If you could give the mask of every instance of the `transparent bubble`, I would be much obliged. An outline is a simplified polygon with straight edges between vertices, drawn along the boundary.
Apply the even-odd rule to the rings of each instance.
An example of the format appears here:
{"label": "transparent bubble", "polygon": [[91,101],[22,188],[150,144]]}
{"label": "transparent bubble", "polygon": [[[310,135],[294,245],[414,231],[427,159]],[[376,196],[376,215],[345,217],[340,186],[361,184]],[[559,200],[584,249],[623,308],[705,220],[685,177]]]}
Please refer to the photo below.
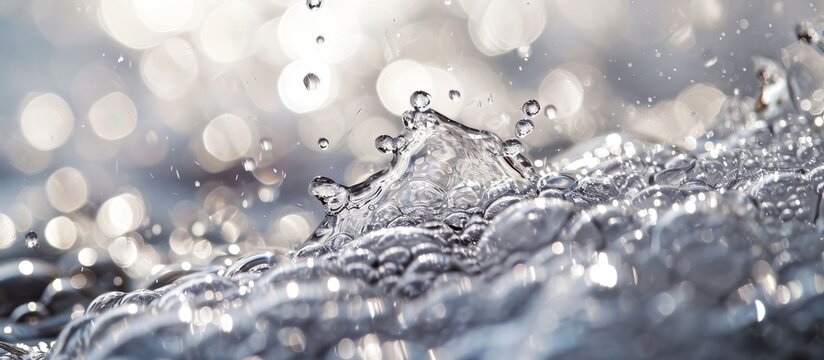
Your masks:
{"label": "transparent bubble", "polygon": [[392,153],[395,149],[395,140],[391,136],[387,135],[379,135],[375,140],[375,145],[376,149],[383,153]]}
{"label": "transparent bubble", "polygon": [[545,110],[545,114],[546,116],[549,120],[553,120],[557,118],[558,114],[557,110],[555,106],[550,104],[546,106]]}
{"label": "transparent bubble", "polygon": [[423,112],[428,111],[430,106],[431,98],[430,94],[424,91],[419,91],[414,92],[410,97],[410,103],[415,110],[419,112]]}
{"label": "transparent bubble", "polygon": [[329,145],[329,141],[325,138],[319,138],[317,142],[317,145],[320,150],[324,150],[328,149]]}
{"label": "transparent bubble", "polygon": [[515,126],[515,133],[518,138],[522,138],[526,136],[531,133],[534,129],[534,123],[529,119],[522,119],[517,122]]}
{"label": "transparent bubble", "polygon": [[521,110],[524,115],[530,118],[538,114],[540,110],[540,105],[537,100],[532,99],[534,100],[529,100],[522,105]]}

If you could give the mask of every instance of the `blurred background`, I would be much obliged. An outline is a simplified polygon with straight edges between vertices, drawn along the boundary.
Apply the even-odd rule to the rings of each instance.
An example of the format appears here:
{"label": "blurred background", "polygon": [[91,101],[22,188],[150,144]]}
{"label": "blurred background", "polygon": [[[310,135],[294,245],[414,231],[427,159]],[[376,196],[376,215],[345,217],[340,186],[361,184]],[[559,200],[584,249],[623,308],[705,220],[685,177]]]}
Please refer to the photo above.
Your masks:
{"label": "blurred background", "polygon": [[[314,10],[304,1],[268,0],[4,0],[0,6],[0,261],[26,257],[56,258],[86,267],[109,260],[135,279],[145,279],[170,262],[191,266],[224,261],[254,249],[293,248],[309,235],[323,215],[322,207],[306,192],[309,179],[320,174],[351,185],[386,165],[392,156],[376,151],[373,140],[380,134],[396,135],[403,127],[399,119],[413,90],[429,91],[435,109],[466,124],[511,138],[524,101],[536,98],[544,108],[555,107],[536,118],[536,130],[524,140],[529,157],[545,167],[557,152],[578,142],[612,132],[626,132],[689,148],[733,93],[754,96],[758,85],[751,58],[755,56],[804,62],[811,71],[824,75],[824,65],[812,48],[795,45],[793,27],[799,20],[815,20],[824,1],[620,0],[325,0]],[[824,91],[818,90],[805,105],[814,115],[824,112]],[[319,138],[328,139],[328,149],[319,147]]]}

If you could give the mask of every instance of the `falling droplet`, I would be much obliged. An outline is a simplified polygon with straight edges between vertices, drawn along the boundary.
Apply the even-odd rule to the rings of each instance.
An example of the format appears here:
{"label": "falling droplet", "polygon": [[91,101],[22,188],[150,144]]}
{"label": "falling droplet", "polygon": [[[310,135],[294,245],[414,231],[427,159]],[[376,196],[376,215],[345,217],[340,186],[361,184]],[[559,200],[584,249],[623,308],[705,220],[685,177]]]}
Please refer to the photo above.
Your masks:
{"label": "falling droplet", "polygon": [[242,161],[242,165],[245,171],[250,172],[255,170],[257,165],[255,159],[251,157],[247,157]]}
{"label": "falling droplet", "polygon": [[379,135],[375,140],[375,146],[380,152],[385,153],[389,153],[395,151],[395,141],[391,136],[387,135]]}
{"label": "falling droplet", "polygon": [[454,100],[453,101],[458,99],[461,97],[461,93],[457,90],[453,89],[454,90],[450,90],[448,95],[450,100]]}
{"label": "falling droplet", "polygon": [[503,150],[503,154],[508,157],[512,157],[516,156],[522,152],[523,150],[522,144],[516,139],[510,139],[503,142],[502,146]]}
{"label": "falling droplet", "polygon": [[515,133],[518,138],[522,138],[526,136],[531,133],[534,129],[534,124],[532,120],[526,119],[522,119],[517,122],[515,128]]}
{"label": "falling droplet", "polygon": [[32,248],[38,246],[39,242],[37,233],[33,231],[31,231],[25,234],[25,243],[28,248]]}
{"label": "falling droplet", "polygon": [[320,150],[326,150],[329,146],[329,141],[325,138],[319,138],[317,143]]}
{"label": "falling droplet", "polygon": [[311,10],[313,10],[319,8],[322,4],[322,0],[308,0],[306,1],[307,7]]}
{"label": "falling droplet", "polygon": [[415,110],[419,112],[423,112],[428,111],[431,103],[431,98],[430,94],[424,91],[414,91],[410,98],[410,103]]}
{"label": "falling droplet", "polygon": [[549,120],[553,120],[557,118],[557,110],[555,106],[553,105],[547,105],[545,109],[545,114]]}
{"label": "falling droplet", "polygon": [[271,139],[267,137],[263,138],[261,138],[259,142],[259,146],[262,151],[271,151],[273,148],[273,144]]}
{"label": "falling droplet", "polygon": [[540,105],[537,101],[533,99],[528,101],[523,104],[521,109],[524,114],[528,117],[532,117],[539,113],[540,109]]}
{"label": "falling droplet", "polygon": [[309,73],[304,77],[303,81],[304,85],[307,90],[312,91],[316,89],[318,87],[320,80],[317,75],[313,73]]}
{"label": "falling droplet", "polygon": [[321,45],[325,42],[325,38],[324,37],[319,35],[316,39],[316,43],[317,45]]}

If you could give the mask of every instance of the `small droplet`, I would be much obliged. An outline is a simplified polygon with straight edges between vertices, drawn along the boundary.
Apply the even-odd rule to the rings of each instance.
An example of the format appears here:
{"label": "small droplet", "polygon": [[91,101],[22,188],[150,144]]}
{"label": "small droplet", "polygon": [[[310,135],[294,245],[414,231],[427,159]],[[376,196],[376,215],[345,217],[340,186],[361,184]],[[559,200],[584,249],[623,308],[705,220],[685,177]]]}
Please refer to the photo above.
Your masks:
{"label": "small droplet", "polygon": [[503,154],[508,157],[512,157],[516,156],[522,152],[523,150],[522,144],[516,139],[510,139],[503,142],[502,146],[503,150]]}
{"label": "small droplet", "polygon": [[326,150],[329,146],[329,141],[325,138],[319,138],[317,143],[320,150]]}
{"label": "small droplet", "polygon": [[526,136],[531,133],[534,129],[534,124],[532,120],[526,119],[522,119],[517,122],[515,128],[515,133],[518,138],[522,138]]}
{"label": "small droplet", "polygon": [[32,231],[29,232],[25,234],[25,243],[28,248],[32,248],[38,246],[39,244],[38,236],[36,232]]}
{"label": "small droplet", "polygon": [[420,112],[424,112],[429,110],[430,105],[431,101],[431,96],[427,92],[418,90],[414,92],[410,97],[410,103],[415,110]]}
{"label": "small droplet", "polygon": [[531,56],[531,51],[532,53],[531,46],[529,45],[525,45],[516,49],[517,54],[519,58],[526,60]]}
{"label": "small droplet", "polygon": [[454,90],[450,90],[448,95],[450,100],[454,100],[453,101],[458,99],[461,97],[461,93],[457,90],[453,89]]}
{"label": "small droplet", "polygon": [[375,146],[380,152],[385,153],[392,153],[395,149],[395,141],[391,136],[387,135],[379,135],[375,140]]}
{"label": "small droplet", "polygon": [[311,10],[313,10],[319,8],[322,4],[322,0],[308,0],[306,1],[307,7]]}
{"label": "small droplet", "polygon": [[255,170],[257,165],[255,159],[251,157],[247,157],[242,161],[242,165],[245,171],[250,172]]}
{"label": "small droplet", "polygon": [[320,80],[317,75],[313,73],[309,73],[304,77],[303,81],[304,85],[307,90],[312,91],[316,89],[318,87]]}
{"label": "small droplet", "polygon": [[271,151],[273,148],[273,144],[271,139],[267,137],[263,138],[261,138],[259,142],[260,149],[263,151]]}
{"label": "small droplet", "polygon": [[540,109],[540,105],[537,101],[533,99],[528,101],[523,104],[521,109],[524,114],[528,117],[532,117],[539,113]]}
{"label": "small droplet", "polygon": [[553,120],[557,118],[557,110],[555,106],[553,105],[547,105],[545,109],[545,114],[549,120]]}
{"label": "small droplet", "polygon": [[319,35],[316,39],[316,43],[317,45],[321,45],[325,42],[325,38],[323,36]]}

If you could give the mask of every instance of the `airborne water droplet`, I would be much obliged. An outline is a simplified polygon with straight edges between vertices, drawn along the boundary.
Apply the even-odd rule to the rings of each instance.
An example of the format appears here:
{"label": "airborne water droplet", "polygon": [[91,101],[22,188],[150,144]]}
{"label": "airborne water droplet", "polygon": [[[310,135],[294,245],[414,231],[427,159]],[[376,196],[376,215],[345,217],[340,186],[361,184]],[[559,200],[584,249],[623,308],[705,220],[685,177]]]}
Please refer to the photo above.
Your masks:
{"label": "airborne water droplet", "polygon": [[318,87],[320,80],[316,74],[312,73],[308,73],[303,79],[303,83],[306,89],[310,91],[314,90]]}
{"label": "airborne water droplet", "polygon": [[375,140],[375,146],[380,152],[385,153],[392,153],[395,149],[395,141],[391,136],[387,135],[379,135]]}
{"label": "airborne water droplet", "polygon": [[523,150],[522,144],[516,139],[510,139],[503,142],[502,146],[503,150],[503,154],[508,157],[513,157],[521,153]]}
{"label": "airborne water droplet", "polygon": [[329,141],[325,138],[319,138],[317,144],[319,149],[322,150],[326,150],[329,146]]}
{"label": "airborne water droplet", "polygon": [[323,36],[319,35],[316,39],[316,43],[317,45],[321,45],[325,42],[325,38]]}
{"label": "airborne water droplet", "polygon": [[537,101],[533,99],[528,101],[523,104],[521,109],[525,116],[530,117],[530,118],[534,116],[539,113],[540,109],[540,105]]}
{"label": "airborne water droplet", "polygon": [[534,124],[531,120],[527,119],[522,119],[517,122],[515,128],[515,133],[518,138],[522,138],[526,136],[532,132],[534,128]]}
{"label": "airborne water droplet", "polygon": [[308,0],[306,1],[307,7],[311,10],[313,10],[319,8],[322,4],[322,0]]}
{"label": "airborne water droplet", "polygon": [[549,120],[555,120],[558,116],[556,107],[553,105],[547,105],[545,109],[545,114]]}
{"label": "airborne water droplet", "polygon": [[37,233],[33,231],[31,231],[25,234],[25,243],[28,248],[32,248],[38,246],[39,242]]}
{"label": "airborne water droplet", "polygon": [[457,90],[453,89],[454,90],[450,90],[448,94],[450,100],[454,100],[453,101],[458,99],[461,97],[461,93]]}
{"label": "airborne water droplet", "polygon": [[251,157],[247,157],[243,159],[242,164],[243,167],[245,171],[250,172],[255,170],[257,164],[255,159]]}
{"label": "airborne water droplet", "polygon": [[410,103],[415,110],[419,112],[424,112],[428,110],[431,102],[431,98],[430,94],[424,91],[419,91],[414,92],[410,97]]}
{"label": "airborne water droplet", "polygon": [[273,144],[271,139],[269,138],[261,138],[259,142],[259,146],[261,150],[265,151],[269,151],[273,149]]}

